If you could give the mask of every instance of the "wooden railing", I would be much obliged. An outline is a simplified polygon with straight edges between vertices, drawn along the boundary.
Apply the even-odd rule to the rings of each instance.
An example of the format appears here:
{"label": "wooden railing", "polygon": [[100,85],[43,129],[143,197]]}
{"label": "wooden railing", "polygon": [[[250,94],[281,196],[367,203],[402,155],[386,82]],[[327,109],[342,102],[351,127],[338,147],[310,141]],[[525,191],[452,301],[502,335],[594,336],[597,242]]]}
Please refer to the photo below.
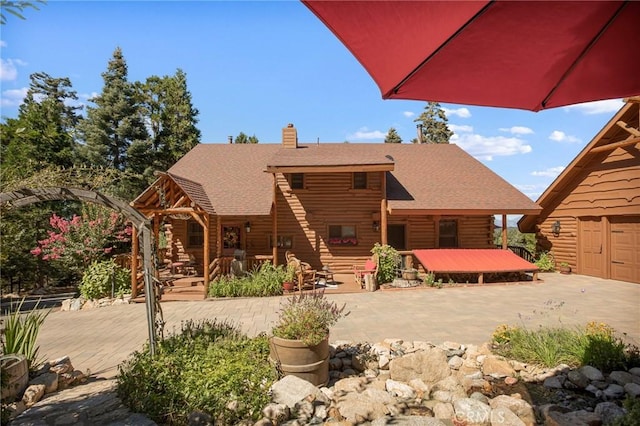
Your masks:
{"label": "wooden railing", "polygon": [[[210,280],[214,280],[222,276],[232,275],[232,267],[231,267],[234,257],[232,256],[222,256],[224,257],[215,258],[209,266]],[[249,256],[243,261],[243,270],[250,272],[261,267],[262,264],[267,261],[272,261],[273,256],[267,255],[258,255],[256,256]]]}
{"label": "wooden railing", "polygon": [[[515,254],[527,261],[531,263],[535,263],[535,257],[529,250],[524,247],[520,246],[512,246],[510,245],[506,247],[510,250]],[[497,248],[501,249],[503,245],[496,245],[496,249]]]}

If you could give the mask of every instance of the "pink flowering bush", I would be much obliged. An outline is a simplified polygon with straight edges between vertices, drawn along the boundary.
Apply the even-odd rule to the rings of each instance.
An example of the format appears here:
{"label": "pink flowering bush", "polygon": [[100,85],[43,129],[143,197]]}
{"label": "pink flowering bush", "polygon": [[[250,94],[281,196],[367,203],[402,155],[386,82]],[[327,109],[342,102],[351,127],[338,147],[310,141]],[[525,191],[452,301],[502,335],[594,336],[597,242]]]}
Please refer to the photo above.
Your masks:
{"label": "pink flowering bush", "polygon": [[122,215],[97,205],[89,204],[83,204],[81,216],[75,215],[70,219],[63,218],[54,213],[49,220],[52,229],[47,231],[48,237],[38,242],[38,246],[31,250],[32,254],[41,258],[46,261],[56,261],[60,262],[73,271],[81,274],[92,262],[104,259],[111,255],[117,244],[130,241],[131,237],[131,226],[125,224]]}

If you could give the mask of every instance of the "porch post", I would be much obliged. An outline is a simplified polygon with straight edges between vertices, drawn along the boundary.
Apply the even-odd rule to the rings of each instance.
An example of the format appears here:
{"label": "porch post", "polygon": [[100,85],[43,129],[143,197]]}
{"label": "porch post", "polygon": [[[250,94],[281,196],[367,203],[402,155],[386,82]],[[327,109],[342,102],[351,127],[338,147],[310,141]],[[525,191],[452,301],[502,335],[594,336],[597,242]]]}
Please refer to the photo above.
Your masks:
{"label": "porch post", "polygon": [[439,215],[434,215],[433,218],[434,224],[435,244],[435,248],[440,248],[439,241],[440,222],[441,216]]}
{"label": "porch post", "polygon": [[137,297],[137,282],[138,260],[139,251],[138,232],[136,226],[132,225],[132,240],[131,267],[131,295],[132,299]]}
{"label": "porch post", "polygon": [[273,173],[273,200],[272,209],[273,207],[272,216],[272,248],[273,264],[274,266],[278,265],[278,258],[277,235],[278,230],[277,221],[277,178],[276,173]]}
{"label": "porch post", "polygon": [[386,245],[388,242],[388,229],[387,222],[388,224],[387,211],[386,183],[386,172],[382,170],[381,182],[381,220],[380,224],[381,230],[381,244]]}
{"label": "porch post", "polygon": [[[155,243],[155,249],[156,253],[154,253],[158,259],[159,257],[159,236],[160,218],[158,214],[154,213],[153,216],[153,235]],[[159,268],[154,268],[155,270],[155,278],[159,280]]]}
{"label": "porch post", "polygon": [[217,234],[217,238],[216,245],[217,243],[216,252],[216,257],[221,257],[222,253],[222,243],[221,216],[217,214],[216,218]]}
{"label": "porch post", "polygon": [[507,251],[508,247],[507,228],[507,215],[503,213],[502,218],[502,249]]}
{"label": "porch post", "polygon": [[210,244],[210,237],[209,233],[210,225],[210,217],[208,213],[205,213],[204,218],[203,216],[205,226],[204,227],[204,237],[203,242],[204,246],[203,257],[203,272],[205,292],[205,297],[206,297],[209,280],[210,249],[209,242]]}

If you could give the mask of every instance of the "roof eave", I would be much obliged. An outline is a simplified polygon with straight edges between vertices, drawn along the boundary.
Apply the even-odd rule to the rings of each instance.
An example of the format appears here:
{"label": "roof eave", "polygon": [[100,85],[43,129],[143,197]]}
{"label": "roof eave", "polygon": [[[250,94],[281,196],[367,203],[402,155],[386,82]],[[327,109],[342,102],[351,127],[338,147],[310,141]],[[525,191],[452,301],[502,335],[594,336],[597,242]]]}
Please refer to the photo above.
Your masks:
{"label": "roof eave", "polygon": [[394,171],[394,164],[354,164],[352,165],[286,165],[281,166],[275,165],[267,165],[265,171],[269,173],[323,173],[330,172],[334,173],[341,172],[371,172]]}
{"label": "roof eave", "polygon": [[482,216],[486,215],[509,214],[525,214],[538,215],[542,210],[542,208],[530,209],[520,209],[516,208],[508,209],[457,209],[421,209],[399,208],[390,208],[388,210],[391,215],[395,214],[402,215],[412,216],[453,215]]}

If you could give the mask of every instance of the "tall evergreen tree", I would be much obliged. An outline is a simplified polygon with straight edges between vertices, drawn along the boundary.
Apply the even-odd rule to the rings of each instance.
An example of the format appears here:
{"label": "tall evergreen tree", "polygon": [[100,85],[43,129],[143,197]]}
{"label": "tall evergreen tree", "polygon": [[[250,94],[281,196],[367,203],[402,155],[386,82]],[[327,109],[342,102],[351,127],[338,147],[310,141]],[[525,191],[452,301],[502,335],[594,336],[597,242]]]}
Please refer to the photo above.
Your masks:
{"label": "tall evergreen tree", "polygon": [[391,127],[385,137],[384,143],[402,143],[402,140],[395,128]]}
{"label": "tall evergreen tree", "polygon": [[255,135],[248,137],[250,136],[248,136],[242,132],[240,132],[238,136],[235,138],[234,143],[239,144],[256,144],[259,142],[257,137]]}
{"label": "tall evergreen tree", "polygon": [[422,114],[413,121],[422,124],[422,140],[418,143],[448,143],[453,133],[448,127],[448,120],[445,112],[437,102],[428,102]]}
{"label": "tall evergreen tree", "polygon": [[77,112],[81,107],[67,105],[71,101],[77,100],[76,92],[71,89],[71,81],[67,78],[55,78],[45,73],[41,72],[30,75],[30,86],[24,100],[19,109],[17,118],[8,120],[0,125],[2,140],[2,148],[0,161],[3,167],[3,175],[12,174],[14,178],[24,177],[47,166],[57,166],[68,167],[73,164],[77,148],[77,144],[73,137],[74,128],[81,119]]}
{"label": "tall evergreen tree", "polygon": [[85,158],[90,164],[113,168],[123,171],[127,168],[127,156],[129,148],[134,141],[144,141],[149,137],[141,116],[134,87],[135,86],[127,81],[127,66],[120,47],[114,51],[111,61],[109,61],[107,71],[102,74],[104,85],[101,94],[91,100],[96,106],[87,108],[87,117],[81,127],[81,131],[85,142]]}

